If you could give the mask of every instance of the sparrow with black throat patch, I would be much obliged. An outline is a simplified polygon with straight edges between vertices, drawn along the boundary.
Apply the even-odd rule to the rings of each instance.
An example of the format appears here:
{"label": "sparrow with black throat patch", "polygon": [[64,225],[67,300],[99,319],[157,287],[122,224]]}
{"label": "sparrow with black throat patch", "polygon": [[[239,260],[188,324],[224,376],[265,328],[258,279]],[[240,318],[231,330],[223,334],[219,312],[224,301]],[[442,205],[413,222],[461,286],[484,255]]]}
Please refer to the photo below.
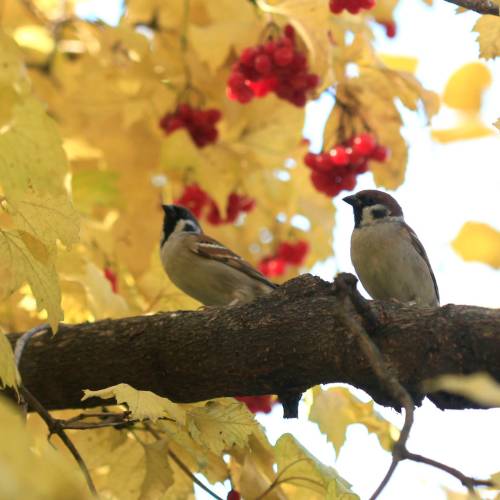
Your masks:
{"label": "sparrow with black throat patch", "polygon": [[395,299],[402,302],[434,307],[439,306],[439,294],[436,280],[424,248],[414,232],[405,222],[402,209],[395,199],[388,194],[377,190],[365,190],[342,199],[353,207],[355,225],[351,239],[351,260],[358,276],[366,291],[375,299],[384,300]]}
{"label": "sparrow with black throat patch", "polygon": [[173,205],[163,205],[164,216],[163,231],[160,247],[160,256],[164,268],[171,281],[183,292],[207,306],[218,306],[249,302],[262,295],[270,293],[277,285],[269,281],[246,261],[217,241],[204,234],[202,229],[196,217],[187,209],[181,206]]}

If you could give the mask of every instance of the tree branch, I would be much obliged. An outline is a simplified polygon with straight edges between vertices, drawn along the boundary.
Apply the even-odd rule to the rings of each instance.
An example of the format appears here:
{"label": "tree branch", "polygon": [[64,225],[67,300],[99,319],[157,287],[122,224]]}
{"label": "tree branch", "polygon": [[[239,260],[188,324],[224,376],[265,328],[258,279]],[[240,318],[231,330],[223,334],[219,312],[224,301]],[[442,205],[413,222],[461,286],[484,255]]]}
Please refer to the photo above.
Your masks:
{"label": "tree branch", "polygon": [[19,389],[20,393],[25,401],[33,410],[37,412],[44,421],[48,428],[49,432],[49,439],[52,434],[57,434],[73,456],[77,462],[84,476],[88,486],[93,496],[97,497],[97,491],[94,484],[88,469],[83,459],[75,446],[57,420],[53,418],[50,414],[31,393],[27,388],[21,385]]}
{"label": "tree branch", "polygon": [[[25,349],[19,368],[25,385],[47,409],[80,408],[102,405],[98,399],[81,400],[83,389],[100,389],[123,382],[142,390],[149,390],[178,402],[192,402],[223,396],[233,396],[299,393],[318,383],[344,382],[364,390],[380,404],[400,408],[402,403],[374,376],[370,363],[345,324],[345,302],[331,284],[309,275],[303,275],[287,283],[268,296],[240,306],[176,312],[74,325],[61,325],[57,335],[42,333],[34,337]],[[421,386],[422,381],[447,373],[464,374],[484,370],[500,381],[500,311],[478,307],[449,305],[435,309],[403,305],[395,302],[368,301],[367,306],[377,321],[377,329],[370,333],[371,339],[393,368],[399,381],[418,405],[425,395]],[[428,396],[441,408],[469,408],[478,406],[462,398],[443,393],[434,393]],[[20,334],[9,334],[13,346]]]}
{"label": "tree branch", "polygon": [[499,16],[499,9],[498,5],[494,2],[490,0],[444,0],[453,4],[466,9],[485,15],[492,15]]}

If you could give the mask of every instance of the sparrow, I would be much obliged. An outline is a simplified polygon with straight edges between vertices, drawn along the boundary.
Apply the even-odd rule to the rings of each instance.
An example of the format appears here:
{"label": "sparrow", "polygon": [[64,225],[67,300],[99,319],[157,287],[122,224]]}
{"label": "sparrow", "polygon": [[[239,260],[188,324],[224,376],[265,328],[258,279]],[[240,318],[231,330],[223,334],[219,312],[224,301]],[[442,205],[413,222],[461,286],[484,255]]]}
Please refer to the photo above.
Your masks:
{"label": "sparrow", "polygon": [[342,199],[353,207],[354,217],[354,228],[351,239],[351,260],[361,283],[372,298],[382,300],[394,299],[403,302],[435,307],[439,306],[439,295],[437,283],[424,248],[413,230],[405,223],[402,209],[395,199],[387,193],[375,190],[364,190]]}
{"label": "sparrow", "polygon": [[277,285],[269,281],[258,271],[242,258],[217,241],[204,234],[199,222],[193,214],[185,207],[174,205],[162,205],[164,213],[163,230],[160,247],[160,256],[162,264],[168,276],[175,285],[188,295],[205,305],[210,306],[232,305],[249,302],[259,296],[270,293]]}

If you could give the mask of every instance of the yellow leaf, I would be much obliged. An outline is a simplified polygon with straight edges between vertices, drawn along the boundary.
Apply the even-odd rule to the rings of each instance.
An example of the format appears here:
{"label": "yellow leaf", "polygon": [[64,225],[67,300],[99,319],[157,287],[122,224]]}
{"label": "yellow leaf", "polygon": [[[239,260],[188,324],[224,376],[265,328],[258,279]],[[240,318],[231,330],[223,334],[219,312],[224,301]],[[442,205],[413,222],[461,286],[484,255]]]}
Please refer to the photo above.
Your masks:
{"label": "yellow leaf", "polygon": [[[278,475],[284,491],[295,500],[323,500],[327,498],[331,500],[341,499],[346,500],[359,500],[358,496],[351,492],[349,483],[342,478],[334,468],[326,466],[319,461],[297,442],[291,434],[284,434],[278,440],[275,446],[278,469]],[[330,487],[330,483],[335,483],[335,487]],[[327,497],[327,491],[330,496]]]}
{"label": "yellow leaf", "polygon": [[247,445],[249,437],[254,431],[257,425],[253,416],[243,404],[233,399],[220,399],[222,400],[208,401],[204,407],[191,409],[188,413],[188,429],[194,440],[204,445],[218,456],[225,450],[230,449],[234,446],[245,447]]}
{"label": "yellow leaf", "polygon": [[477,116],[467,116],[460,120],[460,122],[455,127],[446,129],[431,129],[431,137],[436,141],[442,143],[446,143],[463,140],[476,139],[489,136],[494,134],[494,130],[492,127],[485,125]]}
{"label": "yellow leaf", "polygon": [[443,375],[431,380],[425,382],[424,385],[425,390],[431,392],[442,390],[463,396],[482,405],[492,407],[500,407],[500,385],[489,373],[477,373],[469,375]]}
{"label": "yellow leaf", "polygon": [[72,176],[72,192],[75,205],[79,211],[91,214],[93,209],[100,206],[105,207],[116,207],[123,202],[117,185],[118,175],[116,172],[103,171],[98,169],[77,170]]}
{"label": "yellow leaf", "polygon": [[368,431],[376,434],[382,447],[387,450],[391,450],[398,432],[391,423],[382,418],[373,408],[373,401],[365,403],[356,398],[347,388],[335,387],[323,391],[319,387],[315,387],[313,391],[314,397],[310,412],[309,419],[317,423],[320,429],[332,443],[338,456],[345,441],[346,431],[348,426],[355,423],[365,425]]}
{"label": "yellow leaf", "polygon": [[38,310],[46,309],[53,332],[57,330],[58,322],[63,319],[63,313],[60,306],[61,296],[58,279],[55,267],[55,250],[49,248],[36,238],[27,233],[19,231],[0,231],[0,260],[1,264],[0,275],[3,279],[0,290],[4,297],[10,295],[22,282],[28,282],[36,299]]}
{"label": "yellow leaf", "polygon": [[488,15],[482,15],[477,21],[472,30],[478,33],[477,42],[478,40],[480,51],[480,57],[487,59],[497,58],[500,54],[500,19],[498,16]]}
{"label": "yellow leaf", "polygon": [[5,335],[0,332],[0,388],[11,387],[16,387],[20,381],[20,376],[16,366],[14,357],[11,346]]}
{"label": "yellow leaf", "polygon": [[0,73],[0,89],[3,90],[2,87],[14,87],[17,92],[26,91],[28,87],[26,81],[26,77],[20,49],[12,39],[6,35],[0,29],[0,66],[2,70]]}
{"label": "yellow leaf", "polygon": [[173,473],[168,460],[168,446],[165,440],[159,440],[149,444],[144,445],[146,474],[141,487],[140,500],[155,500],[162,497],[162,496],[174,482],[173,477]]}
{"label": "yellow leaf", "polygon": [[161,163],[167,174],[182,175],[187,171],[196,169],[204,165],[204,159],[203,155],[194,143],[189,134],[185,129],[180,129],[169,135],[162,141],[162,150]]}
{"label": "yellow leaf", "polygon": [[498,473],[495,473],[490,476],[490,479],[494,484],[497,488],[500,488],[500,472],[496,472]]}
{"label": "yellow leaf", "polygon": [[498,269],[500,268],[500,232],[488,225],[483,223],[468,221],[462,228],[452,244],[455,251],[466,261],[478,261],[489,265]]}
{"label": "yellow leaf", "polygon": [[0,395],[0,462],[2,466],[2,479],[0,483],[0,498],[12,500],[39,499],[49,499],[60,500],[69,498],[76,500],[88,500],[92,498],[84,481],[80,470],[63,454],[53,449],[46,439],[38,440],[27,430],[24,419],[18,409],[4,397]]}
{"label": "yellow leaf", "polygon": [[144,446],[135,438],[125,432],[114,429],[93,429],[83,432],[72,434],[72,439],[92,473],[98,492],[105,492],[108,497],[124,500],[138,500],[146,475],[146,458]]}
{"label": "yellow leaf", "polygon": [[254,44],[260,30],[260,23],[258,19],[256,9],[248,2],[234,2],[234,0],[219,0],[215,2],[209,2],[205,4],[210,18],[210,22],[201,26],[190,23],[188,35],[189,41],[203,62],[207,63],[212,72],[216,71],[226,60],[230,53],[231,48],[235,47],[237,50]]}
{"label": "yellow leaf", "polygon": [[[268,490],[270,485],[272,484],[272,480],[265,476],[258,467],[252,454],[246,454],[244,457],[244,461],[240,471],[237,489],[243,498],[257,498],[264,493],[263,492]],[[273,487],[265,496],[266,499],[273,500],[285,500],[287,499],[280,487]]]}
{"label": "yellow leaf", "polygon": [[66,194],[61,194],[54,196],[38,194],[28,191],[20,198],[16,197],[15,199],[7,198],[8,203],[13,209],[12,216],[15,224],[19,229],[30,233],[41,241],[48,245],[54,244],[59,239],[64,245],[69,246],[77,242],[79,238],[79,217],[77,213],[71,205]]}
{"label": "yellow leaf", "polygon": [[266,99],[255,100],[245,106],[245,112],[243,116],[245,122],[237,141],[233,142],[233,149],[239,151],[247,159],[252,158],[262,165],[271,165],[280,166],[283,162],[298,145],[302,136],[302,129],[305,113],[304,109],[293,106],[273,96],[267,96]]}
{"label": "yellow leaf", "polygon": [[418,59],[414,57],[406,56],[400,56],[389,54],[379,54],[379,57],[383,64],[392,70],[401,71],[412,73],[415,73],[418,65]]}
{"label": "yellow leaf", "polygon": [[500,118],[499,119],[498,118],[494,124],[493,124],[500,132]]}
{"label": "yellow leaf", "polygon": [[131,414],[131,418],[140,420],[149,419],[154,421],[162,417],[168,416],[174,419],[180,424],[184,424],[186,416],[184,410],[178,405],[165,398],[159,396],[150,391],[139,391],[127,384],[122,383],[105,389],[95,391],[85,390],[81,401],[94,397],[98,397],[102,399],[108,399],[115,398],[118,404],[126,404]]}
{"label": "yellow leaf", "polygon": [[76,275],[78,282],[82,284],[86,292],[90,308],[95,318],[100,319],[111,317],[113,318],[126,316],[129,312],[129,308],[123,297],[113,292],[111,285],[104,275],[103,271],[91,262],[87,262],[84,273],[80,275]]}
{"label": "yellow leaf", "polygon": [[36,25],[25,25],[19,27],[14,31],[13,36],[16,42],[22,47],[41,52],[44,54],[49,54],[54,48],[54,41],[50,32],[44,27]]}
{"label": "yellow leaf", "polygon": [[458,110],[477,113],[480,109],[482,100],[482,94],[491,84],[491,73],[485,64],[478,62],[472,62],[464,65],[451,75],[446,85],[443,95],[443,102],[448,106]]}
{"label": "yellow leaf", "polygon": [[165,434],[168,440],[168,447],[190,470],[203,474],[210,483],[214,484],[225,480],[228,476],[228,469],[223,457],[213,453],[206,447],[193,440],[185,428],[181,428],[175,423],[167,421],[159,421],[155,424],[161,432]]}

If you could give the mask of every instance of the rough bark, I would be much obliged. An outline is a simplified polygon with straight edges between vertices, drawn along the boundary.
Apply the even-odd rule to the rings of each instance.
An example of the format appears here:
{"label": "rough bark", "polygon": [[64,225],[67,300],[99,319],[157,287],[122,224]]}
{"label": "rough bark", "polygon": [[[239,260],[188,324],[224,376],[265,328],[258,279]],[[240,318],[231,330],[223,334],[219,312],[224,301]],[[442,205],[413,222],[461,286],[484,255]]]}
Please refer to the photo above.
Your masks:
{"label": "rough bark", "polygon": [[445,0],[448,2],[463,8],[485,15],[492,15],[499,16],[499,7],[494,1],[490,0]]}
{"label": "rough bark", "polygon": [[[168,313],[74,325],[62,325],[56,336],[47,333],[35,337],[25,349],[20,367],[24,384],[47,409],[80,408],[101,404],[95,400],[81,401],[82,389],[100,389],[123,382],[142,390],[149,390],[178,402],[191,402],[223,396],[300,393],[318,383],[344,382],[364,390],[379,403],[395,407],[399,406],[379,383],[351,332],[346,329],[342,320],[343,302],[331,284],[309,275],[304,275],[285,284],[268,297],[240,306]],[[464,374],[485,370],[500,381],[500,311],[478,307],[449,305],[436,309],[408,306],[393,302],[369,301],[369,306],[377,320],[377,327],[367,329],[400,381],[418,403],[425,397],[420,388],[423,380],[447,373]],[[439,393],[429,396],[440,408],[467,408],[475,405],[462,399]],[[20,334],[9,334],[13,346]]]}

